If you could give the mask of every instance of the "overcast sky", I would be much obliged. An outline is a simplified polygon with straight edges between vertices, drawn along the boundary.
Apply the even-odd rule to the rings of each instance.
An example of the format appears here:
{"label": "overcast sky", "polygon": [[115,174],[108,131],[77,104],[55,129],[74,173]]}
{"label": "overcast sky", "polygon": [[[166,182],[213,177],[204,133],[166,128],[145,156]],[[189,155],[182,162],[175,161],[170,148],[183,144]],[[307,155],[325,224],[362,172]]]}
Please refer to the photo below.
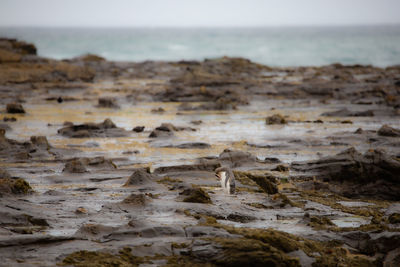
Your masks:
{"label": "overcast sky", "polygon": [[49,26],[56,27],[60,26],[113,27],[193,27],[258,26],[317,25],[335,25],[400,24],[400,0],[262,0],[111,0],[0,0],[0,26]]}

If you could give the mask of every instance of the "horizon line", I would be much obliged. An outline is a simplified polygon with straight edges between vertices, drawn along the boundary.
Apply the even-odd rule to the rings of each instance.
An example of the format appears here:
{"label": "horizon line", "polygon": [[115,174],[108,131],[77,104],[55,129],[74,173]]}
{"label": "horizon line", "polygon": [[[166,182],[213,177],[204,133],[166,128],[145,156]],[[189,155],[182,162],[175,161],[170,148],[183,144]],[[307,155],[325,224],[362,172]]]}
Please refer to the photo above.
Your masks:
{"label": "horizon line", "polygon": [[158,25],[154,26],[136,25],[111,25],[113,26],[105,25],[83,25],[85,26],[69,25],[71,26],[65,25],[50,26],[44,25],[0,25],[0,28],[42,28],[65,29],[128,29],[239,29],[272,28],[311,28],[334,27],[362,27],[385,26],[399,26],[400,23],[396,22],[397,23],[376,23],[354,24],[322,24],[318,25],[312,24],[293,24],[271,25],[230,25],[208,26],[203,25],[183,26],[164,26]]}

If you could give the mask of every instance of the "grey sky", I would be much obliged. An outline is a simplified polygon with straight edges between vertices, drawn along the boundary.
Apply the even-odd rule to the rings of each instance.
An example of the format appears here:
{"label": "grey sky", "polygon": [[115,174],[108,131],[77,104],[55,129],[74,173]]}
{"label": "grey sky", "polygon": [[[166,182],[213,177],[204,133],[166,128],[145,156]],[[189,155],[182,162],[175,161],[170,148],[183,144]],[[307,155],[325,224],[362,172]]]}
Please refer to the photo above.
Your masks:
{"label": "grey sky", "polygon": [[400,23],[400,0],[270,0],[183,0],[44,0],[0,0],[0,26],[75,26],[141,27],[145,26],[152,27],[162,26],[167,27],[186,27],[197,26],[201,27],[224,26],[264,26],[297,25],[341,25],[386,24]]}

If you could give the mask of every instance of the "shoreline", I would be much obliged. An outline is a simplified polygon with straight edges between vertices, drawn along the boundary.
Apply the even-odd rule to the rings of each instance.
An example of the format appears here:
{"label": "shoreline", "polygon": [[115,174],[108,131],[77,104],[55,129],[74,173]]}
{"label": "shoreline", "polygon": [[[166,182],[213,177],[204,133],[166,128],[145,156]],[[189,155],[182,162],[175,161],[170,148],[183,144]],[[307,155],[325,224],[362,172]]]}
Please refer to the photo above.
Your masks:
{"label": "shoreline", "polygon": [[[369,66],[335,64],[318,67],[273,68],[242,58],[225,57],[201,61],[177,61],[113,62],[91,54],[63,61],[37,57],[35,45],[18,41],[6,41],[0,41],[0,208],[0,254],[5,265],[20,266],[35,264],[84,266],[89,264],[168,265],[236,265],[245,266],[268,264],[292,266],[330,266],[343,265],[378,266],[398,263],[400,232],[400,184],[397,175],[400,170],[400,66],[381,68]],[[220,166],[228,166],[233,170],[236,180],[236,194],[227,196],[221,189],[213,171]]]}

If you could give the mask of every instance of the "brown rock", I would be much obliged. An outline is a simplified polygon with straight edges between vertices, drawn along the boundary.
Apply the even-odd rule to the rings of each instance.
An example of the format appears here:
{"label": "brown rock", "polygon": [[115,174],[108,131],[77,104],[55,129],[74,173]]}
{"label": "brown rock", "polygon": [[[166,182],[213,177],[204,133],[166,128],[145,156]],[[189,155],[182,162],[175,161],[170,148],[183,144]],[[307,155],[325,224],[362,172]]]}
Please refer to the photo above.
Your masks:
{"label": "brown rock", "polygon": [[124,186],[141,185],[145,184],[150,183],[158,178],[158,177],[149,173],[149,170],[141,169],[136,169],[133,173],[128,179]]}
{"label": "brown rock", "polygon": [[400,137],[400,130],[389,126],[385,124],[377,131],[378,135],[383,136],[396,137]]}
{"label": "brown rock", "polygon": [[286,119],[281,115],[279,114],[275,114],[266,118],[266,123],[267,125],[280,124],[285,124],[287,123]]}
{"label": "brown rock", "polygon": [[143,131],[145,128],[145,126],[137,126],[133,128],[133,131],[139,133],[139,132],[143,132]]}
{"label": "brown rock", "polygon": [[366,197],[391,200],[400,200],[400,182],[399,178],[400,170],[400,162],[393,157],[378,149],[368,151],[363,155],[353,148],[351,148],[333,156],[327,157],[312,161],[300,162],[293,162],[290,169],[301,172],[307,172],[306,176],[312,179],[315,177],[331,184],[330,190],[348,197],[354,198],[361,197]]}
{"label": "brown rock", "polygon": [[115,99],[110,97],[103,97],[98,99],[98,103],[97,107],[104,108],[120,108],[118,104],[117,104]]}
{"label": "brown rock", "polygon": [[212,203],[210,198],[208,194],[201,188],[197,188],[192,187],[194,188],[188,188],[181,192],[180,195],[186,196],[185,197],[183,200],[183,202],[199,203],[210,204]]}
{"label": "brown rock", "polygon": [[12,114],[19,113],[25,113],[25,111],[21,104],[17,103],[9,103],[11,104],[7,104],[6,109],[7,113],[14,113]]}

